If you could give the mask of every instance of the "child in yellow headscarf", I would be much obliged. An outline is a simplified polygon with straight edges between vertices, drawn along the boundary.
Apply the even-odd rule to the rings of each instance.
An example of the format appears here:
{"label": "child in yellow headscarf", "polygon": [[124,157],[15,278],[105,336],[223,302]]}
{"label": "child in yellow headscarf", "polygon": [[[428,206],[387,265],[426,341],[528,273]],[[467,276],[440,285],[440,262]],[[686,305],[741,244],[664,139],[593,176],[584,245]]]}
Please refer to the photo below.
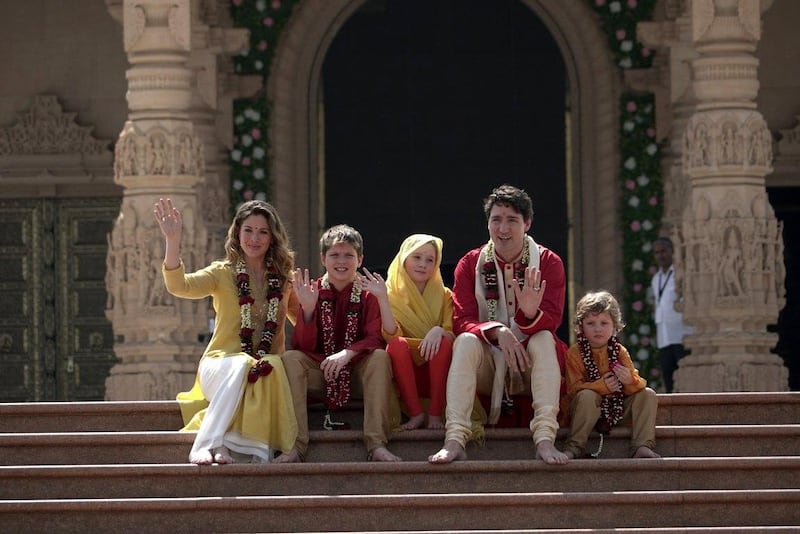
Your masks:
{"label": "child in yellow headscarf", "polygon": [[[386,292],[374,291],[380,302],[384,337],[388,343],[387,351],[391,358],[394,377],[409,419],[401,428],[408,430],[419,428],[424,424],[425,418],[420,395],[429,397],[427,428],[442,429],[447,377],[452,355],[453,329],[452,322],[453,306],[451,290],[444,286],[440,270],[443,242],[439,237],[423,234],[414,234],[405,239],[389,268],[385,284]],[[379,276],[366,272],[370,285],[382,285]]]}

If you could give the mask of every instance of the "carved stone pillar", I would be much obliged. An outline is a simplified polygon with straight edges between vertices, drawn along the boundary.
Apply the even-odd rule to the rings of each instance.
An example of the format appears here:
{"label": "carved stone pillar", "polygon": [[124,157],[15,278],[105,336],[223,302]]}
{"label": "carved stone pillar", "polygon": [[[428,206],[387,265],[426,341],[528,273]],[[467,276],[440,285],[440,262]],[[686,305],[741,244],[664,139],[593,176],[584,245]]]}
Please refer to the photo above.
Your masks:
{"label": "carved stone pillar", "polygon": [[161,275],[164,250],[162,236],[152,214],[154,202],[160,197],[171,197],[183,215],[182,259],[189,270],[205,266],[207,255],[207,232],[196,189],[204,180],[205,165],[203,144],[190,119],[193,73],[188,64],[191,49],[192,5],[191,0],[123,0],[124,45],[131,67],[127,70],[129,117],[119,137],[115,151],[115,181],[125,187],[121,210],[109,239],[108,261],[111,301],[106,313],[114,328],[116,355],[119,359],[106,382],[106,397],[110,400],[141,400],[174,398],[176,392],[191,386],[203,347],[198,338],[208,330],[208,305],[206,300],[194,301],[174,298],[166,293]]}
{"label": "carved stone pillar", "polygon": [[694,327],[694,332],[683,340],[692,353],[682,360],[675,376],[676,391],[771,391],[788,389],[788,372],[779,356],[769,353],[778,336],[767,332],[767,325],[775,322],[784,303],[784,275],[782,230],[767,199],[764,177],[772,170],[772,140],[767,125],[756,107],[758,61],[754,54],[761,30],[760,18],[762,3],[758,0],[693,0],[689,6],[692,35],[699,56],[693,60],[693,89],[697,102],[696,111],[689,120],[684,135],[683,167],[689,178],[689,194],[680,229],[675,232],[676,251],[675,259],[678,288],[684,297],[683,311],[686,322]]}

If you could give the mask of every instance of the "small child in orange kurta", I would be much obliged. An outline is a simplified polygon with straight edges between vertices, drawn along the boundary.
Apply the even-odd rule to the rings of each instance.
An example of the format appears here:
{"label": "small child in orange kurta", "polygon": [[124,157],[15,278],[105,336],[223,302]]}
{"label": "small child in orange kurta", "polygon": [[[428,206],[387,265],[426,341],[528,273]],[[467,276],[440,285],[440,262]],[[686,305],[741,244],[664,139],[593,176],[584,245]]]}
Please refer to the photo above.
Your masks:
{"label": "small child in orange kurta", "polygon": [[568,350],[566,357],[566,376],[571,415],[570,434],[564,446],[564,452],[571,458],[583,457],[590,432],[595,429],[603,435],[624,418],[631,418],[633,427],[629,452],[632,457],[643,458],[655,458],[660,457],[655,451],[655,425],[657,402],[655,391],[647,387],[645,380],[639,376],[625,347],[617,341],[616,334],[624,327],[618,301],[608,291],[592,291],[581,298],[576,307],[576,316],[574,324],[578,342]]}

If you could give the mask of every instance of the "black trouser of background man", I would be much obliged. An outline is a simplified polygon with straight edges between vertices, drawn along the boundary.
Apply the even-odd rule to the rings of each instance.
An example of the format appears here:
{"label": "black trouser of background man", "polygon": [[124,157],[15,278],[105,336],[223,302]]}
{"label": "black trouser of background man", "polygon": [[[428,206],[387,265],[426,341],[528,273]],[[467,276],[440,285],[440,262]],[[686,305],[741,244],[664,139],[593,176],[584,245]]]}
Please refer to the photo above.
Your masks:
{"label": "black trouser of background man", "polygon": [[689,353],[682,344],[673,344],[665,347],[659,348],[659,357],[665,391],[670,394],[673,390],[673,373],[678,367],[678,361]]}

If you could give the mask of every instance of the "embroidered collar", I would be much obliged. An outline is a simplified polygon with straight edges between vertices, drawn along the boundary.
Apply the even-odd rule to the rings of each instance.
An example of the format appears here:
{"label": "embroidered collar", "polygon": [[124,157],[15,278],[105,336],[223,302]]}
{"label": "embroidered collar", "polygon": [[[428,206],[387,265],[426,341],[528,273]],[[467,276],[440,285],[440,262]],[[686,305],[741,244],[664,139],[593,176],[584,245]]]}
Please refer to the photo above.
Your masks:
{"label": "embroidered collar", "polygon": [[[483,281],[484,291],[488,312],[488,321],[496,320],[498,307],[499,295],[497,264],[496,257],[494,251],[494,243],[490,240],[485,249],[485,261],[481,270]],[[514,264],[515,269],[514,274],[518,284],[522,285],[524,281],[525,270],[528,266],[530,262],[530,246],[528,238],[523,240],[523,247],[521,259]]]}

